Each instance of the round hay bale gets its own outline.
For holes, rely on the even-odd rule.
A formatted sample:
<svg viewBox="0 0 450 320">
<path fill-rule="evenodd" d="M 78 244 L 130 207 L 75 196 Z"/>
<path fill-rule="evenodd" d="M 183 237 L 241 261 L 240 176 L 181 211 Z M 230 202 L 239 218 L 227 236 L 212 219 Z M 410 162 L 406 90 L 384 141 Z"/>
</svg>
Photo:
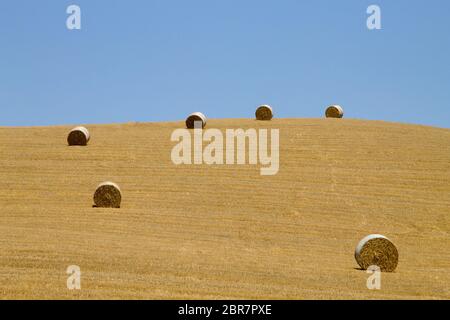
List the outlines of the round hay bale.
<svg viewBox="0 0 450 320">
<path fill-rule="evenodd" d="M 96 207 L 107 208 L 120 208 L 121 201 L 122 197 L 121 195 L 121 191 L 118 185 L 112 182 L 104 182 L 99 185 L 96 190 L 94 196 L 94 203 Z"/>
<path fill-rule="evenodd" d="M 187 117 L 186 122 L 186 127 L 189 129 L 194 129 L 195 123 L 197 121 L 202 123 L 202 127 L 203 129 L 206 125 L 206 117 L 203 113 L 199 112 L 194 112 Z"/>
<path fill-rule="evenodd" d="M 355 250 L 355 258 L 360 267 L 365 270 L 371 266 L 378 266 L 382 272 L 393 272 L 396 268 L 398 264 L 398 259 L 399 257 L 397 249 L 391 241 L 383 235 L 374 234 L 366 237 L 360 241 Z"/>
<path fill-rule="evenodd" d="M 337 105 L 330 105 L 326 110 L 325 114 L 327 118 L 343 118 L 344 114 L 343 108 L 341 106 Z"/>
<path fill-rule="evenodd" d="M 255 113 L 257 121 L 258 120 L 268 121 L 271 120 L 273 117 L 273 112 L 272 108 L 268 105 L 262 105 L 258 107 Z"/>
<path fill-rule="evenodd" d="M 67 139 L 69 146 L 86 146 L 90 139 L 90 134 L 88 130 L 84 127 L 80 127 L 73 128 L 70 132 Z"/>
</svg>

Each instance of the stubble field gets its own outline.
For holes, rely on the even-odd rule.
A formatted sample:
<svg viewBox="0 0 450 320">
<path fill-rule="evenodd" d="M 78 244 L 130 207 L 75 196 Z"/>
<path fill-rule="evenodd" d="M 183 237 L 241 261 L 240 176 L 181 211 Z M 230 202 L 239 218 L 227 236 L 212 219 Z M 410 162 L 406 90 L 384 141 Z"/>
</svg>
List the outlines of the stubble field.
<svg viewBox="0 0 450 320">
<path fill-rule="evenodd" d="M 92 137 L 88 147 L 67 147 L 66 138 L 71 126 L 26 128 L 0 128 L 0 299 L 329 299 L 450 299 L 450 130 L 377 121 L 322 119 L 276 119 L 267 123 L 244 119 L 209 120 L 207 128 L 280 128 L 280 170 L 276 176 L 260 176 L 260 165 L 173 165 L 170 156 L 174 143 L 169 140 L 174 129 L 183 128 L 183 122 L 157 123 L 136 123 L 88 126 Z M 384 234 L 396 244 L 401 257 L 396 273 L 382 273 L 382 290 L 368 290 L 366 284 L 367 274 L 359 269 L 352 254 L 359 240 L 371 233 Z M 92 196 L 98 183 L 112 180 L 121 186 L 123 194 L 122 208 L 118 209 L 93 208 Z M 70 264 L 81 267 L 81 290 L 68 291 L 66 269 Z"/>
</svg>

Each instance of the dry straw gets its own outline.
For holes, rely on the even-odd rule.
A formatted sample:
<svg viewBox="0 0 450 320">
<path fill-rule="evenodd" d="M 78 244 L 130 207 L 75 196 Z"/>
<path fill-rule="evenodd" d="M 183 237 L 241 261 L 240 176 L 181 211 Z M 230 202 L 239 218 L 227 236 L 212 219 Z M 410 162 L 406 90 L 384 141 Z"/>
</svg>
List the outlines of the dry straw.
<svg viewBox="0 0 450 320">
<path fill-rule="evenodd" d="M 90 139 L 90 134 L 88 130 L 84 127 L 77 127 L 73 129 L 72 129 L 69 134 L 67 139 L 69 146 L 86 146 Z"/>
<path fill-rule="evenodd" d="M 104 182 L 98 186 L 94 195 L 94 203 L 96 207 L 107 208 L 120 208 L 122 196 L 121 195 L 121 191 L 118 185 L 112 182 Z"/>
<path fill-rule="evenodd" d="M 272 108 L 268 105 L 262 105 L 258 107 L 255 113 L 257 121 L 258 120 L 263 120 L 267 121 L 272 119 L 273 117 L 273 112 Z"/>
<path fill-rule="evenodd" d="M 360 241 L 355 251 L 355 258 L 360 267 L 364 270 L 366 270 L 371 266 L 377 266 L 384 272 L 393 272 L 396 268 L 398 264 L 398 252 L 394 244 L 389 239 L 382 235 L 374 234 L 366 237 Z"/>
<path fill-rule="evenodd" d="M 206 117 L 203 113 L 199 112 L 194 112 L 187 117 L 186 122 L 186 127 L 189 129 L 194 129 L 195 123 L 196 122 L 201 122 L 203 129 L 206 125 Z"/>
<path fill-rule="evenodd" d="M 326 110 L 325 114 L 327 118 L 343 118 L 344 114 L 343 108 L 341 106 L 337 105 L 330 105 Z"/>
</svg>

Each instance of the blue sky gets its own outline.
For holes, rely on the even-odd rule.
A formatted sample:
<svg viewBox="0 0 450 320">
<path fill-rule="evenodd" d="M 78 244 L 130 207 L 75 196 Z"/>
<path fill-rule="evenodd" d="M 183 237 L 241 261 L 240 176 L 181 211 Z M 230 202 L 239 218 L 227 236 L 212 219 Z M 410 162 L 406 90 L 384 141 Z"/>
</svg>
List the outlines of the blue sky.
<svg viewBox="0 0 450 320">
<path fill-rule="evenodd" d="M 252 118 L 258 104 L 272 104 L 277 117 L 322 117 L 326 105 L 340 103 L 345 109 L 346 117 L 422 124 L 450 128 L 450 0 L 417 1 L 309 0 L 193 0 L 189 1 L 159 0 L 108 1 L 104 0 L 50 1 L 4 0 L 0 6 L 0 126 L 15 126 L 181 120 L 192 111 L 202 111 L 210 118 Z M 72 4 L 80 5 L 82 13 L 82 29 L 70 31 L 66 27 L 66 8 Z M 366 26 L 367 7 L 372 4 L 380 5 L 382 15 L 382 30 L 369 31 Z"/>
</svg>

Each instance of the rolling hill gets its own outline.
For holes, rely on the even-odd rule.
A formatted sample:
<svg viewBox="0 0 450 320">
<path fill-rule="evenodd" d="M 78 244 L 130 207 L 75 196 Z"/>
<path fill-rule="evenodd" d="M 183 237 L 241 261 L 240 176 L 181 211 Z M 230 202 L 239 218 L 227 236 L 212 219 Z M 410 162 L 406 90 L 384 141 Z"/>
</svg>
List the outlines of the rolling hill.
<svg viewBox="0 0 450 320">
<path fill-rule="evenodd" d="M 175 144 L 170 138 L 175 129 L 184 127 L 184 122 L 88 125 L 92 138 L 87 147 L 68 147 L 66 138 L 71 126 L 16 128 L 0 128 L 0 297 L 4 299 L 386 299 L 450 299 L 450 130 L 416 125 L 346 119 L 275 119 L 269 122 L 260 122 L 250 119 L 208 120 L 207 128 L 244 128 L 276 128 L 280 130 L 280 165 L 278 175 L 260 176 L 260 165 L 174 165 L 169 157 Z M 382 290 L 367 290 L 367 273 L 358 269 L 353 254 L 359 240 L 371 233 L 384 234 L 396 244 L 401 259 L 395 273 L 382 273 Z M 123 197 L 121 209 L 94 208 L 92 197 L 98 183 L 108 180 L 116 182 L 122 189 Z M 68 290 L 66 269 L 70 264 L 81 267 L 81 290 Z"/>
</svg>

